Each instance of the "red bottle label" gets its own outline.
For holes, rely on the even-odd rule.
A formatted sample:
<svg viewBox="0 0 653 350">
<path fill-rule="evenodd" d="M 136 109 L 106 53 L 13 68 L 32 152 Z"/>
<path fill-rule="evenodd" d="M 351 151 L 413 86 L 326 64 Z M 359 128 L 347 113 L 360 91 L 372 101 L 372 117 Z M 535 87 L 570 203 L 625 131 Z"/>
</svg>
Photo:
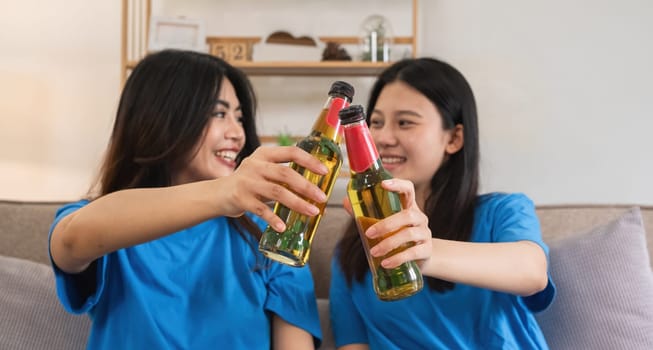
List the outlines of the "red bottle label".
<svg viewBox="0 0 653 350">
<path fill-rule="evenodd" d="M 345 127 L 345 138 L 348 155 L 350 169 L 355 172 L 360 173 L 371 167 L 374 162 L 379 158 L 378 152 L 372 139 L 368 128 L 366 124 L 357 124 Z"/>
<path fill-rule="evenodd" d="M 340 121 L 338 115 L 340 110 L 349 106 L 349 102 L 345 99 L 336 97 L 332 99 L 326 118 L 326 123 L 330 126 L 337 129 L 340 125 Z"/>
</svg>

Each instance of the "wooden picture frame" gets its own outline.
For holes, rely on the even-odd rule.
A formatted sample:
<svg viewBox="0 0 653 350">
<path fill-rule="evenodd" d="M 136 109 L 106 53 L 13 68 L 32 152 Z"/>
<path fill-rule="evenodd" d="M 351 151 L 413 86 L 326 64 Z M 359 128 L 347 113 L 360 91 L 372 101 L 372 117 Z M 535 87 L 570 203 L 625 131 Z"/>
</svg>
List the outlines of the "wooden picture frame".
<svg viewBox="0 0 653 350">
<path fill-rule="evenodd" d="M 150 23 L 148 42 L 148 51 L 152 52 L 167 49 L 179 49 L 206 52 L 205 37 L 205 29 L 203 21 L 198 19 L 161 17 L 152 17 Z"/>
</svg>

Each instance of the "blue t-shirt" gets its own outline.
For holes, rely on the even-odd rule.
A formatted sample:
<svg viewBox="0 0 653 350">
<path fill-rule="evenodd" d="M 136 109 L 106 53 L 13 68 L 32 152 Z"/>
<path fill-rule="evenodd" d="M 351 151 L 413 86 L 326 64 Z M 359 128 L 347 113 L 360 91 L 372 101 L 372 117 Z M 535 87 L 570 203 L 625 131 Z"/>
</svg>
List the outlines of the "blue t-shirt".
<svg viewBox="0 0 653 350">
<path fill-rule="evenodd" d="M 350 290 L 336 257 L 332 261 L 332 276 L 330 292 L 330 314 L 336 345 L 340 346 L 356 343 L 369 344 L 371 349 L 548 349 L 542 333 L 532 313 L 543 310 L 554 300 L 555 288 L 550 279 L 546 289 L 532 296 L 523 297 L 457 283 L 454 289 L 444 293 L 440 293 L 430 290 L 426 283 L 422 291 L 413 296 L 393 302 L 380 301 L 375 295 L 372 285 L 371 273 L 367 273 L 363 282 L 354 281 Z M 519 194 L 510 195 L 494 193 L 480 196 L 475 214 L 475 219 L 471 242 L 510 242 L 524 240 L 533 241 L 542 247 L 548 257 L 548 248 L 542 241 L 539 223 L 533 203 L 526 196 Z"/>
<path fill-rule="evenodd" d="M 312 277 L 308 267 L 296 268 L 270 261 L 258 253 L 256 240 L 252 237 L 248 243 L 222 216 L 156 240 L 113 252 L 97 260 L 94 279 L 91 273 L 90 283 L 81 283 L 82 275 L 67 274 L 54 267 L 57 290 L 60 301 L 70 313 L 88 313 L 93 321 L 87 348 L 95 349 L 269 349 L 271 342 L 271 320 L 273 314 L 313 335 L 316 344 L 320 343 L 321 333 Z M 86 205 L 89 201 L 81 201 L 61 207 L 56 214 L 53 227 L 65 216 Z M 259 226 L 264 226 L 261 218 L 254 218 Z"/>
</svg>

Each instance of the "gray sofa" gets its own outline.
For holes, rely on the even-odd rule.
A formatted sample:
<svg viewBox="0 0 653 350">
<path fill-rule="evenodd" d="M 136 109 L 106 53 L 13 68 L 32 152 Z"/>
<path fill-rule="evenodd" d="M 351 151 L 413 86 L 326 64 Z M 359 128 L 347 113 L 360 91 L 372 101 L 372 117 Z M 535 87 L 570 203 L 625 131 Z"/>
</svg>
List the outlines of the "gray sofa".
<svg viewBox="0 0 653 350">
<path fill-rule="evenodd" d="M 556 299 L 550 308 L 536 315 L 552 349 L 653 349 L 653 278 L 651 257 L 653 249 L 653 207 L 632 208 L 628 206 L 571 205 L 567 206 L 542 206 L 537 209 L 545 240 L 551 247 L 550 261 L 551 273 L 558 289 Z M 46 240 L 48 229 L 54 214 L 60 203 L 35 203 L 0 201 L 0 349 L 84 349 L 89 327 L 88 317 L 68 315 L 58 303 L 48 259 Z M 323 332 L 325 336 L 321 349 L 334 349 L 328 319 L 328 293 L 330 273 L 330 258 L 335 245 L 349 219 L 348 215 L 338 204 L 329 204 L 315 239 L 310 262 L 314 276 Z M 650 228 L 646 234 L 644 227 Z"/>
</svg>

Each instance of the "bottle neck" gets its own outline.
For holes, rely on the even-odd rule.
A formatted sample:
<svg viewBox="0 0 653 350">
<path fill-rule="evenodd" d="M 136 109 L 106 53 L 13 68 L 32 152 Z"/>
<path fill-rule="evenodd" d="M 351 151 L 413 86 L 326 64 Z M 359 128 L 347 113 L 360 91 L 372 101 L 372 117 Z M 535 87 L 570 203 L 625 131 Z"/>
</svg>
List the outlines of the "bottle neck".
<svg viewBox="0 0 653 350">
<path fill-rule="evenodd" d="M 350 124 L 344 126 L 344 132 L 350 170 L 356 173 L 361 173 L 373 167 L 375 168 L 380 167 L 379 155 L 375 145 L 372 139 L 370 131 L 364 120 Z"/>
<path fill-rule="evenodd" d="M 337 144 L 340 144 L 342 140 L 343 132 L 338 113 L 340 110 L 349 106 L 350 102 L 346 97 L 334 95 L 328 98 L 320 115 L 314 124 L 311 133 L 312 135 L 330 139 Z"/>
</svg>

